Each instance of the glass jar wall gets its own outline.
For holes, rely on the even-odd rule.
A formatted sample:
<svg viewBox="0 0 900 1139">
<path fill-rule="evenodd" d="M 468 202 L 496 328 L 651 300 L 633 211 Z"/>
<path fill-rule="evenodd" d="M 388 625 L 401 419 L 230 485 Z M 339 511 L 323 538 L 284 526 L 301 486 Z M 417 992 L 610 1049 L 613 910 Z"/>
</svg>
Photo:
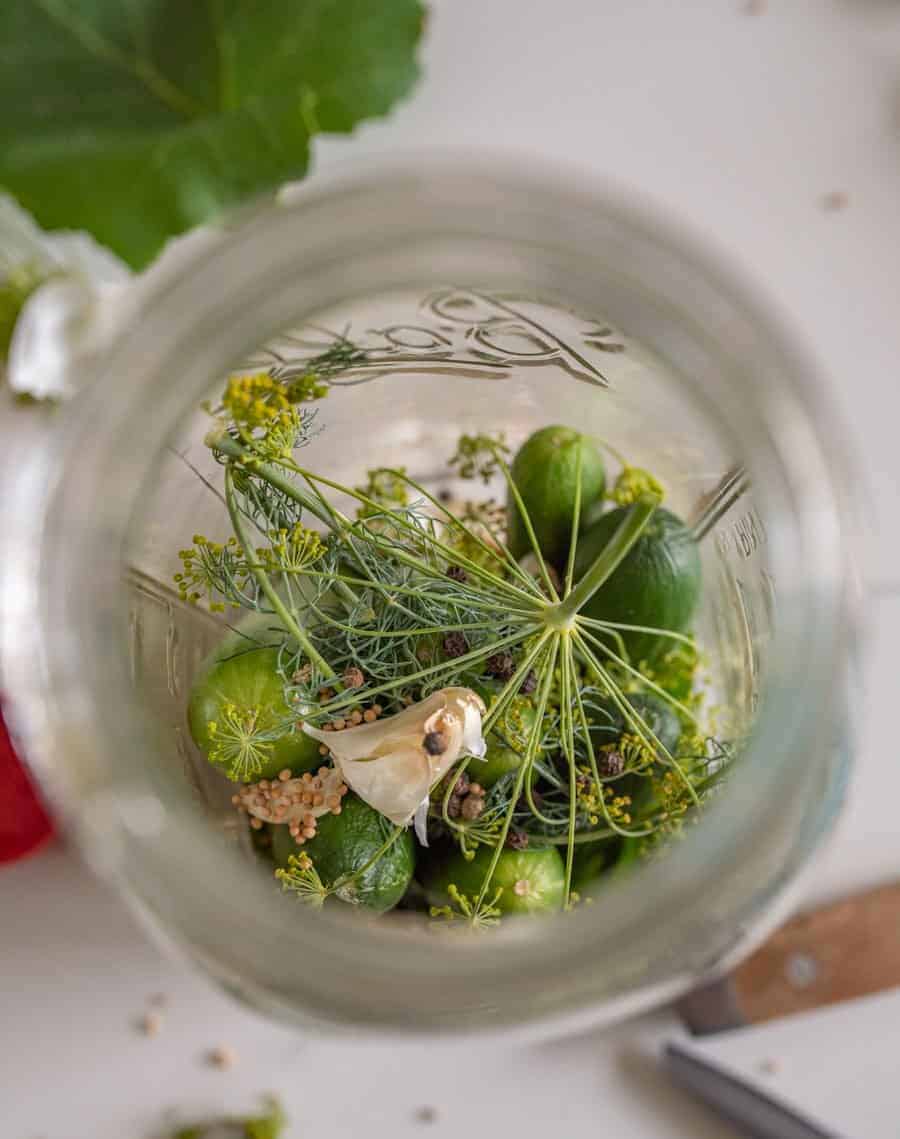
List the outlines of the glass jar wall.
<svg viewBox="0 0 900 1139">
<path fill-rule="evenodd" d="M 854 633 L 846 502 L 849 484 L 807 368 L 772 317 L 741 284 L 619 200 L 508 171 L 475 171 L 456 163 L 338 180 L 252 216 L 156 285 L 85 395 L 68 412 L 48 447 L 23 464 L 4 572 L 9 617 L 3 628 L 4 671 L 35 762 L 95 865 L 115 878 L 153 926 L 237 994 L 276 1015 L 413 1027 L 501 1027 L 515 1022 L 613 1019 L 684 989 L 759 937 L 834 814 L 848 763 L 848 681 Z M 544 920 L 505 921 L 487 936 L 446 938 L 398 915 L 366 921 L 353 906 L 310 911 L 278 892 L 252 855 L 246 823 L 231 807 L 232 786 L 201 757 L 187 731 L 184 709 L 202 661 L 225 632 L 224 617 L 181 601 L 171 582 L 195 531 L 224 540 L 230 531 L 221 492 L 222 468 L 204 441 L 211 422 L 203 407 L 235 369 L 301 375 L 309 359 L 345 336 L 366 350 L 336 373 L 302 457 L 306 467 L 352 488 L 375 466 L 401 465 L 437 498 L 466 492 L 446 463 L 462 433 L 503 431 L 513 449 L 536 428 L 559 423 L 608 440 L 666 484 L 667 504 L 690 524 L 702 555 L 704 590 L 696 627 L 719 735 L 741 750 L 716 796 L 664 855 L 606 884 L 593 903 Z M 477 493 L 502 496 L 499 481 Z"/>
</svg>

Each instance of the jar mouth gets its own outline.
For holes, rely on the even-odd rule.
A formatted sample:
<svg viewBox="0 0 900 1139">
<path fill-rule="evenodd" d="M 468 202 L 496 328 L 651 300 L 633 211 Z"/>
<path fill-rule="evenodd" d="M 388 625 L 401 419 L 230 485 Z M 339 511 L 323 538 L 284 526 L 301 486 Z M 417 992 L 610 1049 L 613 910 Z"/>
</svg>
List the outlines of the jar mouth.
<svg viewBox="0 0 900 1139">
<path fill-rule="evenodd" d="M 303 189 L 289 204 L 253 212 L 182 266 L 160 273 L 84 395 L 66 413 L 40 466 L 49 493 L 3 573 L 19 602 L 1 637 L 5 671 L 15 691 L 35 766 L 64 799 L 92 860 L 119 880 L 155 922 L 226 984 L 280 1016 L 308 1010 L 325 1018 L 413 1027 L 467 1027 L 483 1023 L 488 1006 L 495 1024 L 549 1016 L 667 979 L 674 961 L 681 987 L 733 945 L 765 894 L 776 894 L 809 854 L 835 805 L 798 813 L 797 800 L 811 791 L 808 756 L 834 748 L 835 693 L 843 690 L 855 621 L 848 550 L 852 537 L 848 468 L 810 367 L 775 318 L 745 285 L 652 218 L 605 190 L 573 188 L 583 181 L 449 157 L 358 176 L 352 169 Z M 188 839 L 198 814 L 191 803 L 162 812 L 151 765 L 141 758 L 157 745 L 124 666 L 123 555 L 135 503 L 180 418 L 247 348 L 328 303 L 377 287 L 438 286 L 456 278 L 500 286 L 513 279 L 524 288 L 564 297 L 588 311 L 599 295 L 606 315 L 676 368 L 690 397 L 733 436 L 743 437 L 756 492 L 779 528 L 772 536 L 781 610 L 758 726 L 720 799 L 664 859 L 609 887 L 600 904 L 568 915 L 564 939 L 556 921 L 498 931 L 472 949 L 334 912 L 288 923 L 279 895 L 261 885 L 255 870 L 212 840 Z M 761 886 L 746 869 L 771 839 L 784 854 Z M 719 923 L 700 949 L 686 950 L 702 910 Z M 431 1011 L 434 982 L 456 998 L 454 1015 Z M 644 900 L 650 875 L 655 880 L 653 913 Z M 539 986 L 523 1000 L 522 977 Z"/>
</svg>

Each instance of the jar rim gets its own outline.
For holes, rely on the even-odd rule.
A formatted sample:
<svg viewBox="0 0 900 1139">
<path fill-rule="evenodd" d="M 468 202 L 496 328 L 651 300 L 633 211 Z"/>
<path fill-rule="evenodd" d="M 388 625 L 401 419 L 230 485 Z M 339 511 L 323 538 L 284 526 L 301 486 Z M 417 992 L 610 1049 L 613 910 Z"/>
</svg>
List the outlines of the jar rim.
<svg viewBox="0 0 900 1139">
<path fill-rule="evenodd" d="M 439 960 L 442 986 L 459 993 L 459 1016 L 437 1018 L 447 1027 L 476 1023 L 488 984 L 502 1022 L 572 1010 L 603 993 L 597 956 L 625 952 L 644 964 L 619 983 L 622 992 L 676 954 L 702 898 L 716 897 L 730 927 L 722 932 L 722 946 L 731 946 L 758 890 L 741 880 L 741 867 L 773 827 L 789 825 L 786 791 L 803 783 L 805 759 L 821 746 L 853 641 L 856 620 L 850 559 L 855 517 L 841 436 L 815 385 L 814 371 L 755 291 L 673 228 L 615 193 L 565 176 L 449 155 L 364 172 L 361 163 L 304 187 L 285 204 L 254 209 L 189 261 L 157 274 L 91 383 L 60 424 L 42 470 L 48 497 L 25 553 L 12 558 L 3 575 L 25 601 L 1 635 L 3 656 L 39 773 L 59 783 L 54 756 L 66 744 L 80 766 L 78 828 L 94 860 L 105 864 L 174 937 L 227 983 L 284 1015 L 281 994 L 325 1017 L 419 1026 L 434 1023 L 426 1002 Z M 192 812 L 150 824 L 141 805 L 154 800 L 153 780 L 134 762 L 118 795 L 108 795 L 96 775 L 136 735 L 139 713 L 126 671 L 109 656 L 124 615 L 120 557 L 132 510 L 126 494 L 104 495 L 104 487 L 142 486 L 186 406 L 250 344 L 321 306 L 330 289 L 352 292 L 403 280 L 403 252 L 443 243 L 454 266 L 453 245 L 504 255 L 504 272 L 544 283 L 587 309 L 602 285 L 604 311 L 698 384 L 719 370 L 718 416 L 729 415 L 755 436 L 756 474 L 794 531 L 780 536 L 796 563 L 784 566 L 790 609 L 775 635 L 775 683 L 764 695 L 762 716 L 725 797 L 748 796 L 743 815 L 714 802 L 706 811 L 701 836 L 690 834 L 657 865 L 610 889 L 608 903 L 570 915 L 566 939 L 514 931 L 463 955 L 429 940 L 425 968 L 418 938 L 355 921 L 351 938 L 343 915 L 326 913 L 286 927 L 278 897 L 254 888 L 249 868 L 229 867 L 229 883 L 240 881 L 242 921 L 224 919 L 231 886 L 211 889 L 218 852 L 204 842 L 193 853 L 194 873 L 178 877 L 178 906 L 153 874 L 124 855 L 125 843 L 147 851 L 161 832 L 189 826 Z M 807 856 L 826 823 L 820 815 L 804 819 L 780 878 L 765 885 L 774 894 Z M 352 983 L 312 986 L 291 963 L 304 955 L 327 959 Z M 549 964 L 567 977 L 522 1004 L 520 976 L 546 977 Z M 649 872 L 665 894 L 650 921 L 640 898 Z M 37 677 L 16 639 L 27 624 L 37 633 Z M 242 923 L 254 927 L 254 946 L 233 944 Z M 35 543 L 41 559 L 35 588 L 20 589 L 34 565 Z M 666 945 L 653 935 L 652 923 L 666 925 Z M 267 328 L 258 326 L 265 291 Z M 98 571 L 97 548 L 111 552 Z M 709 859 L 716 860 L 716 883 L 710 882 Z"/>
</svg>

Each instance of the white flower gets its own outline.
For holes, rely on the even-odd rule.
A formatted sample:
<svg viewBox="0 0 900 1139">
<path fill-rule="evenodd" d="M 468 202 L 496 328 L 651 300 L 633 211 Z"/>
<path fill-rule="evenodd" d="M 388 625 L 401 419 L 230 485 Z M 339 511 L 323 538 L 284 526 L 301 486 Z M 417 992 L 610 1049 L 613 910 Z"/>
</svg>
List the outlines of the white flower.
<svg viewBox="0 0 900 1139">
<path fill-rule="evenodd" d="M 41 282 L 28 297 L 16 321 L 6 363 L 5 379 L 12 390 L 39 398 L 65 399 L 76 392 L 124 322 L 135 314 L 142 300 L 162 281 L 177 278 L 196 253 L 220 239 L 219 229 L 205 225 L 169 241 L 155 261 L 143 272 L 135 275 L 123 261 L 85 232 L 43 231 L 10 195 L 0 194 L 0 281 L 22 271 Z"/>
<path fill-rule="evenodd" d="M 431 788 L 459 758 L 468 755 L 482 758 L 487 750 L 480 723 L 485 707 L 480 697 L 468 688 L 452 687 L 438 691 L 394 716 L 340 731 L 324 731 L 305 725 L 304 732 L 328 746 L 345 783 L 362 799 L 393 822 L 401 826 L 415 820 L 416 832 L 424 846 L 428 844 L 425 826 Z"/>
<path fill-rule="evenodd" d="M 21 270 L 43 282 L 28 297 L 16 321 L 6 363 L 6 379 L 13 390 L 40 398 L 61 398 L 73 393 L 78 379 L 110 339 L 117 301 L 132 278 L 127 266 L 84 232 L 44 232 L 10 196 L 0 194 L 0 279 Z"/>
</svg>

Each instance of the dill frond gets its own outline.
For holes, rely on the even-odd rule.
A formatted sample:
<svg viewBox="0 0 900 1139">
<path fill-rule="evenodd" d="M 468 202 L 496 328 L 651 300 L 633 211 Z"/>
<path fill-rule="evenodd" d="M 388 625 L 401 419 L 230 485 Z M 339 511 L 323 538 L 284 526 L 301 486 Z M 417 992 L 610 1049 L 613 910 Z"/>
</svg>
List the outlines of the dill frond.
<svg viewBox="0 0 900 1139">
<path fill-rule="evenodd" d="M 263 732 L 258 728 L 259 708 L 241 709 L 229 702 L 223 706 L 221 719 L 208 723 L 207 730 L 212 742 L 209 757 L 210 762 L 223 768 L 232 781 L 244 783 L 249 782 L 263 769 L 273 750 L 274 742 L 270 732 Z"/>
<path fill-rule="evenodd" d="M 494 434 L 481 433 L 472 435 L 464 434 L 459 439 L 456 452 L 449 460 L 448 464 L 451 468 L 455 467 L 460 477 L 467 479 L 481 478 L 484 483 L 488 483 L 499 471 L 502 457 L 511 453 L 502 431 Z"/>
<path fill-rule="evenodd" d="M 451 884 L 447 889 L 452 903 L 441 907 L 431 907 L 429 913 L 432 918 L 438 918 L 450 922 L 462 920 L 470 928 L 477 931 L 488 929 L 499 924 L 502 912 L 496 904 L 504 892 L 502 887 L 498 888 L 489 900 L 472 897 L 462 893 L 455 885 Z"/>
<path fill-rule="evenodd" d="M 331 892 L 322 881 L 311 858 L 307 853 L 303 852 L 297 855 L 289 855 L 287 868 L 279 868 L 274 872 L 284 891 L 292 893 L 303 903 L 314 908 L 321 908 Z"/>
</svg>

